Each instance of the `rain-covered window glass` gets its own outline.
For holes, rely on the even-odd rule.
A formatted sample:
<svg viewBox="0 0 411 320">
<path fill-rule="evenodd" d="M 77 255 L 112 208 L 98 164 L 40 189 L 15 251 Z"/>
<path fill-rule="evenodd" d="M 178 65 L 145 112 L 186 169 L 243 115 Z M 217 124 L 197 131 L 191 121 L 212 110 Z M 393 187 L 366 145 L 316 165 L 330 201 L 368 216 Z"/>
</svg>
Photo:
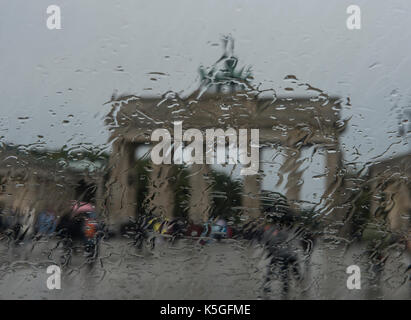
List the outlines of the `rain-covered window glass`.
<svg viewBox="0 0 411 320">
<path fill-rule="evenodd" d="M 411 4 L 408 0 L 384 1 L 187 1 L 33 1 L 0 1 L 0 288 L 0 299 L 279 299 L 410 299 L 411 213 L 411 103 L 410 74 Z"/>
</svg>

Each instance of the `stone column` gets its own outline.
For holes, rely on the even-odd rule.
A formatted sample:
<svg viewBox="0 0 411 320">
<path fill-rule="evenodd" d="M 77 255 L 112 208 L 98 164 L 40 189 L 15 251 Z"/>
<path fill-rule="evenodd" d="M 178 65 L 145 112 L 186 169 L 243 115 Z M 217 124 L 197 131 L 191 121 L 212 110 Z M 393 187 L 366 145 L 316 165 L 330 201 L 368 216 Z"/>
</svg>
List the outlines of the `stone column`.
<svg viewBox="0 0 411 320">
<path fill-rule="evenodd" d="M 107 199 L 107 208 L 110 221 L 118 226 L 129 221 L 129 217 L 134 217 L 136 212 L 136 199 L 137 185 L 134 162 L 135 162 L 135 152 L 137 145 L 122 139 L 120 140 L 116 140 L 113 144 L 113 150 L 111 156 L 110 155 L 109 167 L 111 171 L 109 180 L 106 185 Z"/>
<path fill-rule="evenodd" d="M 323 273 L 324 275 L 323 282 L 324 295 L 333 299 L 338 292 L 336 288 L 336 283 L 343 283 L 346 278 L 346 274 L 340 267 L 344 262 L 344 257 L 349 241 L 348 237 L 350 230 L 350 223 L 345 220 L 349 209 L 344 207 L 344 195 L 342 165 L 342 152 L 340 151 L 338 143 L 325 146 L 325 153 L 326 161 L 325 172 L 326 176 L 325 189 L 320 210 L 321 215 L 324 226 L 324 235 L 320 245 L 324 247 L 323 254 Z"/>
<path fill-rule="evenodd" d="M 175 169 L 173 165 L 169 164 L 156 165 L 152 164 L 152 170 L 148 188 L 148 196 L 146 200 L 149 210 L 155 215 L 160 216 L 164 218 L 169 220 L 173 219 L 173 214 L 175 203 L 174 191 L 171 183 L 171 179 L 175 173 Z"/>
<path fill-rule="evenodd" d="M 286 186 L 286 195 L 287 199 L 290 203 L 291 206 L 296 206 L 297 202 L 300 200 L 300 196 L 302 184 L 302 180 L 303 171 L 299 170 L 303 160 L 299 159 L 300 157 L 300 149 L 292 148 L 286 148 L 286 158 L 280 170 L 283 175 L 288 173 L 288 176 Z"/>
<path fill-rule="evenodd" d="M 190 166 L 190 180 L 191 192 L 189 204 L 189 219 L 195 224 L 201 224 L 206 222 L 209 218 L 211 210 L 211 205 L 212 201 L 211 196 L 212 183 L 211 170 L 207 164 L 194 164 Z"/>
<path fill-rule="evenodd" d="M 259 147 L 259 173 L 252 175 L 244 175 L 243 186 L 242 201 L 243 213 L 251 220 L 259 218 L 261 215 L 261 180 L 262 178 L 260 174 L 261 170 L 261 155 L 263 148 Z M 248 140 L 248 145 L 250 145 L 250 140 Z"/>
<path fill-rule="evenodd" d="M 342 207 L 344 199 L 343 198 L 343 192 L 342 188 L 343 182 L 343 176 L 341 172 L 342 162 L 342 154 L 337 143 L 332 145 L 326 146 L 326 169 L 325 167 L 326 179 L 325 192 L 323 196 L 323 203 L 322 210 L 325 215 L 329 217 L 334 224 L 340 226 L 346 215 L 346 210 Z M 340 231 L 347 228 L 343 226 Z"/>
<path fill-rule="evenodd" d="M 325 152 L 326 150 L 326 192 L 332 192 L 333 188 L 337 187 L 340 179 L 339 175 L 338 175 L 342 165 L 342 154 L 337 143 L 336 145 L 327 146 Z"/>
<path fill-rule="evenodd" d="M 44 186 L 39 183 L 40 179 L 34 175 L 26 175 L 25 179 L 22 182 L 22 186 L 17 188 L 18 192 L 14 196 L 13 207 L 12 209 L 22 227 L 21 233 L 27 230 L 31 233 L 33 229 L 34 225 L 36 211 L 39 203 L 44 203 L 44 198 L 45 194 L 44 190 Z"/>
<path fill-rule="evenodd" d="M 242 198 L 242 205 L 244 213 L 248 216 L 249 219 L 255 219 L 261 216 L 261 201 L 260 197 L 261 187 L 261 179 L 259 174 L 255 175 L 245 176 L 244 180 L 244 184 Z"/>
<path fill-rule="evenodd" d="M 104 175 L 100 172 L 97 178 L 96 176 L 95 184 L 96 182 L 96 191 L 95 198 L 96 206 L 96 210 L 99 215 L 101 215 L 104 213 L 105 205 L 105 190 Z"/>
<path fill-rule="evenodd" d="M 369 172 L 370 182 L 370 189 L 372 193 L 371 199 L 370 202 L 370 214 L 372 218 L 376 215 L 377 211 L 380 206 L 380 200 L 381 202 L 380 195 L 380 191 L 378 187 L 378 186 L 380 182 L 380 177 L 377 177 L 377 174 L 372 171 Z"/>
<path fill-rule="evenodd" d="M 388 222 L 390 231 L 398 233 L 406 234 L 409 229 L 409 216 L 411 204 L 411 196 L 410 191 L 407 185 L 408 181 L 404 182 L 397 178 L 398 180 L 390 185 L 384 191 L 387 195 L 387 207 L 389 210 L 387 217 Z"/>
</svg>

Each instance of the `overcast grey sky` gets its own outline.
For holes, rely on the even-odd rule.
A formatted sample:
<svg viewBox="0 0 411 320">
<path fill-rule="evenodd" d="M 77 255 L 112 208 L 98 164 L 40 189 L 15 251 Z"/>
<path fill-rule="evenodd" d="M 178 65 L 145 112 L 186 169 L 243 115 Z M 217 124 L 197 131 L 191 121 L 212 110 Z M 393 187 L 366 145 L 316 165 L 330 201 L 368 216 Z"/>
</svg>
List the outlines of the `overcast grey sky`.
<svg viewBox="0 0 411 320">
<path fill-rule="evenodd" d="M 115 90 L 142 95 L 158 95 L 168 90 L 189 92 L 199 83 L 197 70 L 200 65 L 210 66 L 221 54 L 220 36 L 230 33 L 235 39 L 235 52 L 240 59 L 240 64 L 251 65 L 257 82 L 261 82 L 265 88 L 279 89 L 285 85 L 283 78 L 291 73 L 302 81 L 324 90 L 329 94 L 351 99 L 352 106 L 344 110 L 344 116 L 353 116 L 348 131 L 342 139 L 346 160 L 357 159 L 352 149 L 355 145 L 362 155 L 360 160 L 364 161 L 383 153 L 392 143 L 396 143 L 384 157 L 395 151 L 402 152 L 410 149 L 396 135 L 398 113 L 411 102 L 410 72 L 411 24 L 411 2 L 407 0 L 375 1 L 346 0 L 332 1 L 319 0 L 257 1 L 211 0 L 203 1 L 181 0 L 172 1 L 98 0 L 35 0 L 0 0 L 0 88 L 1 98 L 0 121 L 0 141 L 21 144 L 43 143 L 49 147 L 80 143 L 104 144 L 108 138 L 102 119 L 110 106 L 102 106 Z M 346 28 L 346 8 L 351 4 L 360 5 L 362 15 L 362 29 L 353 31 Z M 49 30 L 46 26 L 46 8 L 52 4 L 60 5 L 62 12 L 62 30 Z M 165 76 L 152 76 L 149 72 L 163 72 Z"/>
</svg>

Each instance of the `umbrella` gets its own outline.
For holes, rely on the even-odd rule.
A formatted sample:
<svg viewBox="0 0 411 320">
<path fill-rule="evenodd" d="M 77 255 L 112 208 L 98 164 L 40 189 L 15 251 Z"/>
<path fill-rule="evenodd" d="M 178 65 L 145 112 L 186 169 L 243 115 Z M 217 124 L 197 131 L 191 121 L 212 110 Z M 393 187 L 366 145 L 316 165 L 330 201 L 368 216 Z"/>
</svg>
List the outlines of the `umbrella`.
<svg viewBox="0 0 411 320">
<path fill-rule="evenodd" d="M 95 212 L 95 206 L 89 203 L 85 202 L 81 202 L 75 201 L 72 206 L 72 215 L 75 216 L 83 213 L 94 212 Z"/>
</svg>

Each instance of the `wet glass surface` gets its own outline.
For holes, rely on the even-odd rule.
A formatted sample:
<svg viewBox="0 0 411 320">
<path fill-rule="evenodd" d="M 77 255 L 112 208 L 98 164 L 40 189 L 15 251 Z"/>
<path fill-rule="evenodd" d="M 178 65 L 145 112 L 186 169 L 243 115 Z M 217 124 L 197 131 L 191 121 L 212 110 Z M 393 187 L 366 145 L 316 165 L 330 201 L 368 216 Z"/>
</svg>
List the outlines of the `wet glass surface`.
<svg viewBox="0 0 411 320">
<path fill-rule="evenodd" d="M 411 118 L 410 61 L 411 7 L 407 1 L 326 3 L 322 1 L 252 2 L 238 1 L 173 2 L 159 1 L 54 1 L 53 5 L 45 1 L 30 2 L 19 0 L 0 2 L 0 72 L 1 107 L 0 112 L 0 299 L 410 299 L 411 242 L 410 238 L 411 186 L 410 122 Z"/>
</svg>

